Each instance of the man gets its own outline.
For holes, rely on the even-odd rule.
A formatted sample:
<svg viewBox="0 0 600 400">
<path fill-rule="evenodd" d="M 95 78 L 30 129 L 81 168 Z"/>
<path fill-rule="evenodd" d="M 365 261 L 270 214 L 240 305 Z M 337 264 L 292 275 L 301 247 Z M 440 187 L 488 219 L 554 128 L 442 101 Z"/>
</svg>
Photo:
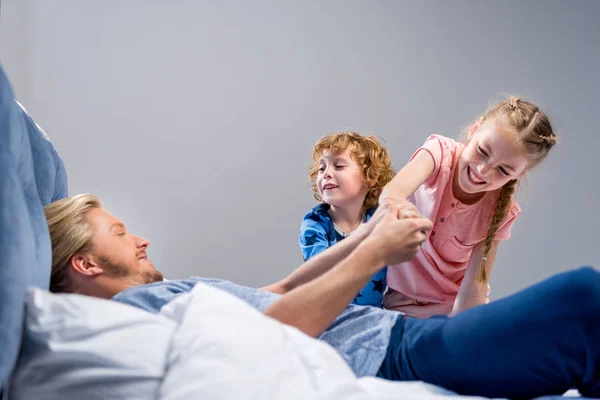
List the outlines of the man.
<svg viewBox="0 0 600 400">
<path fill-rule="evenodd" d="M 376 376 L 396 380 L 420 380 L 439 385 L 460 393 L 493 397 L 534 397 L 547 394 L 561 394 L 573 386 L 586 396 L 600 396 L 600 341 L 600 275 L 589 267 L 558 275 L 508 298 L 468 310 L 452 318 L 440 317 L 425 320 L 405 319 L 400 313 L 369 307 L 348 305 L 355 295 L 382 266 L 406 261 L 415 255 L 431 227 L 431 222 L 420 218 L 413 205 L 388 201 L 379 208 L 371 220 L 363 225 L 348 238 L 307 262 L 283 280 L 258 290 L 219 280 L 197 278 L 166 282 L 148 259 L 147 250 L 150 242 L 128 232 L 123 222 L 102 209 L 98 199 L 90 195 L 80 195 L 49 204 L 45 209 L 53 247 L 51 291 L 72 292 L 124 302 L 154 312 L 180 294 L 188 291 L 199 281 L 218 287 L 243 299 L 269 316 L 329 343 L 342 355 L 358 376 Z"/>
</svg>

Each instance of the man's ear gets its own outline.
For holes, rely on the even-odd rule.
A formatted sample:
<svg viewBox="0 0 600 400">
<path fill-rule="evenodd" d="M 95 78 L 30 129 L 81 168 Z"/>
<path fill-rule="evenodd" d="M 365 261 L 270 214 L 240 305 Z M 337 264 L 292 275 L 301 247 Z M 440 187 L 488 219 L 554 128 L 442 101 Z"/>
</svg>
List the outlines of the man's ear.
<svg viewBox="0 0 600 400">
<path fill-rule="evenodd" d="M 75 254 L 71 259 L 70 265 L 74 272 L 82 275 L 91 277 L 102 274 L 103 270 L 93 258 L 91 255 L 81 254 Z"/>
</svg>

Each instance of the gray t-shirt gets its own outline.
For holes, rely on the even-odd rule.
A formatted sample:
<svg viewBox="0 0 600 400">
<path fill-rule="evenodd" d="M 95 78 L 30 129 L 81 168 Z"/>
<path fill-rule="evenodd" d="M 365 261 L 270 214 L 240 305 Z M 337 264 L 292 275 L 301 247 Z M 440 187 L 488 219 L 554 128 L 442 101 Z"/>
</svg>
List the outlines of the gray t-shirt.
<svg viewBox="0 0 600 400">
<path fill-rule="evenodd" d="M 344 358 L 355 373 L 359 377 L 376 375 L 384 359 L 390 339 L 391 330 L 395 323 L 400 313 L 368 306 L 349 305 L 323 334 L 319 338 L 332 346 Z M 257 309 L 262 311 L 277 299 L 279 295 L 235 284 L 224 280 L 193 277 L 185 280 L 173 280 L 132 287 L 114 296 L 113 300 L 135 306 L 157 314 L 163 306 L 179 295 L 188 292 L 199 282 L 215 287 L 234 295 Z"/>
</svg>

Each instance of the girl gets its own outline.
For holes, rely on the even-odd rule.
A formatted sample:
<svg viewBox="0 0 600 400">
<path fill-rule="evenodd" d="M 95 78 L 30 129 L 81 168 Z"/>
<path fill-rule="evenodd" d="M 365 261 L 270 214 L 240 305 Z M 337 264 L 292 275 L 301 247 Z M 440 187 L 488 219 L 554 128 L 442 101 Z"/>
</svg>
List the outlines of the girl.
<svg viewBox="0 0 600 400">
<path fill-rule="evenodd" d="M 383 197 L 394 199 L 408 199 L 415 204 L 424 217 L 431 219 L 434 225 L 428 241 L 424 243 L 422 249 L 412 261 L 388 267 L 387 274 L 388 291 L 385 296 L 384 306 L 417 317 L 428 317 L 434 314 L 455 313 L 489 301 L 489 289 L 488 280 L 500 241 L 509 239 L 512 227 L 521 211 L 513 196 L 518 179 L 544 159 L 557 140 L 548 118 L 536 105 L 514 96 L 492 108 L 468 129 L 466 146 L 446 137 L 434 135 L 428 138 L 423 147 L 417 150 L 409 162 L 384 189 Z"/>
<path fill-rule="evenodd" d="M 318 141 L 313 149 L 313 164 L 309 173 L 309 178 L 315 198 L 321 203 L 308 212 L 303 219 L 299 236 L 300 247 L 305 261 L 318 254 L 349 235 L 373 215 L 383 188 L 394 176 L 389 153 L 377 140 L 374 136 L 365 137 L 353 132 L 344 132 L 327 136 Z M 385 268 L 374 276 L 352 302 L 354 304 L 381 307 L 386 283 L 386 272 Z"/>
</svg>

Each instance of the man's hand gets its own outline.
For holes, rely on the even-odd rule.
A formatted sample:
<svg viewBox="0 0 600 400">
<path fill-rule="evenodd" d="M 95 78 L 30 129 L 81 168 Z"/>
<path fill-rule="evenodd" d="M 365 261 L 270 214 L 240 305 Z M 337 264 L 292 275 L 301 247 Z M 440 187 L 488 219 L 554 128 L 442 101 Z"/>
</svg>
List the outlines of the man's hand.
<svg viewBox="0 0 600 400">
<path fill-rule="evenodd" d="M 320 335 L 335 319 L 372 277 L 379 270 L 385 265 L 395 264 L 409 260 L 420 250 L 421 243 L 425 240 L 432 225 L 430 220 L 418 218 L 418 213 L 413 205 L 386 204 L 382 210 L 371 218 L 372 224 L 361 224 L 372 227 L 371 233 L 361 228 L 361 236 L 357 236 L 357 232 L 314 258 L 289 277 L 288 281 L 295 282 L 295 285 L 281 284 L 280 287 L 293 287 L 288 291 L 278 291 L 284 294 L 266 309 L 264 313 L 269 316 L 294 327 L 313 337 Z"/>
<path fill-rule="evenodd" d="M 427 219 L 421 218 L 416 208 L 398 204 L 391 204 L 387 203 L 384 214 L 379 216 L 380 220 L 376 224 L 368 237 L 365 241 L 371 244 L 380 251 L 386 265 L 396 264 L 407 261 L 413 258 L 420 249 L 422 244 L 428 237 L 429 232 L 432 228 L 432 222 Z"/>
<path fill-rule="evenodd" d="M 417 208 L 411 203 L 408 200 L 399 198 L 394 199 L 387 197 L 385 198 L 380 198 L 380 203 L 373 215 L 366 224 L 361 225 L 361 228 L 365 230 L 365 234 L 370 234 L 378 223 L 384 218 L 390 207 L 395 207 L 400 209 L 400 218 L 422 218 Z"/>
<path fill-rule="evenodd" d="M 389 206 L 400 210 L 401 218 L 420 218 L 420 214 L 414 205 L 406 200 L 389 198 L 384 200 L 367 223 L 360 224 L 359 228 L 346 239 L 338 243 L 317 256 L 310 259 L 288 276 L 280 281 L 264 287 L 261 290 L 282 294 L 286 293 L 321 276 L 343 260 L 350 254 L 366 239 L 367 239 L 374 229 L 382 220 L 388 211 Z M 380 265 L 382 268 L 385 264 Z"/>
</svg>

